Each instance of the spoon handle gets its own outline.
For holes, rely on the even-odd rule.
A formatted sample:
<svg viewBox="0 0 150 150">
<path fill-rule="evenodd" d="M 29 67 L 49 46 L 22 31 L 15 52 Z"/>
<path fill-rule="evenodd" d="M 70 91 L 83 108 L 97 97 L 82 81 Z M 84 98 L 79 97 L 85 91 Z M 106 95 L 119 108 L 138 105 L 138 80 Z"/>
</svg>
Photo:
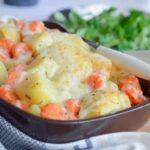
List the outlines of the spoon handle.
<svg viewBox="0 0 150 150">
<path fill-rule="evenodd" d="M 114 64 L 119 67 L 127 71 L 132 74 L 136 75 L 136 76 L 141 78 L 143 79 L 150 80 L 150 64 L 147 63 L 141 60 L 134 57 L 121 52 L 116 51 L 102 46 L 101 46 L 99 47 L 98 47 L 97 51 L 101 54 L 111 59 Z"/>
<path fill-rule="evenodd" d="M 150 50 L 141 50 L 139 51 L 135 51 L 127 52 L 127 54 L 131 55 L 139 59 L 144 61 L 145 62 L 149 63 L 150 65 Z"/>
</svg>

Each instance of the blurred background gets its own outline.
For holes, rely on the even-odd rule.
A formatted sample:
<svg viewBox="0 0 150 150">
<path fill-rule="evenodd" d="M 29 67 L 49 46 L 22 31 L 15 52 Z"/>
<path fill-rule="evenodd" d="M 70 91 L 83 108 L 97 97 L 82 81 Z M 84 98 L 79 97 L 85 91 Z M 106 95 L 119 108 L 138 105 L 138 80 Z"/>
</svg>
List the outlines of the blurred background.
<svg viewBox="0 0 150 150">
<path fill-rule="evenodd" d="M 34 19 L 40 19 L 45 20 L 49 17 L 51 13 L 59 9 L 71 7 L 74 7 L 80 5 L 85 5 L 98 3 L 103 4 L 108 4 L 114 6 L 124 7 L 129 8 L 135 8 L 146 11 L 146 12 L 150 12 L 150 0 L 124 0 L 126 1 L 120 0 L 74 0 L 38 0 L 38 1 L 35 5 L 29 6 L 22 6 L 9 5 L 4 3 L 4 0 L 0 0 L 0 16 L 6 15 L 10 15 L 15 16 L 21 19 L 29 20 Z M 8 3 L 8 1 L 12 1 L 12 3 L 16 3 L 19 2 L 19 4 L 17 5 L 25 4 L 23 5 L 27 5 L 27 3 L 34 3 L 33 0 L 6 0 Z"/>
</svg>

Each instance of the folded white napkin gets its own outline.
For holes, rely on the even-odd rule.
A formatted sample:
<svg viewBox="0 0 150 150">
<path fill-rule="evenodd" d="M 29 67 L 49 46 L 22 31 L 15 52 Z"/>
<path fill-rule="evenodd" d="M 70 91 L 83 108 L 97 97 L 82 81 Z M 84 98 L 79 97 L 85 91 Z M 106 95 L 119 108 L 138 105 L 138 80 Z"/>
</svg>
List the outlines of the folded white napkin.
<svg viewBox="0 0 150 150">
<path fill-rule="evenodd" d="M 150 133 L 134 132 L 121 132 L 119 133 L 115 133 L 98 136 L 92 138 L 79 141 L 67 144 L 46 144 L 46 147 L 50 150 L 149 150 L 150 148 Z"/>
<path fill-rule="evenodd" d="M 23 133 L 17 129 L 3 118 L 3 117 L 0 116 L 0 150 L 149 150 L 150 148 L 150 133 L 138 132 L 125 132 L 115 133 L 103 135 L 98 136 L 74 142 L 62 144 L 53 144 L 41 142 L 31 138 Z"/>
</svg>

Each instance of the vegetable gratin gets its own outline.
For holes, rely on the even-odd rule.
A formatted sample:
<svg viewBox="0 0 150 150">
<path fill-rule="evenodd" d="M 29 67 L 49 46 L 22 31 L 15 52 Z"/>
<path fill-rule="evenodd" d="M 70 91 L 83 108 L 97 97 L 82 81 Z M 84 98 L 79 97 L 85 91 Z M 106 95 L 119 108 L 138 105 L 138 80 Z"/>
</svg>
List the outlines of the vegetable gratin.
<svg viewBox="0 0 150 150">
<path fill-rule="evenodd" d="M 90 46 L 85 43 L 78 35 L 65 33 L 61 32 L 57 29 L 47 29 L 42 22 L 38 21 L 25 22 L 21 21 L 9 20 L 4 22 L 0 21 L 0 94 L 0 98 L 15 106 L 32 114 L 44 118 L 60 120 L 71 120 L 91 118 L 109 114 L 126 109 L 138 104 L 142 103 L 145 99 L 139 83 L 138 78 L 115 66 L 111 61 L 111 60 L 91 50 Z"/>
</svg>

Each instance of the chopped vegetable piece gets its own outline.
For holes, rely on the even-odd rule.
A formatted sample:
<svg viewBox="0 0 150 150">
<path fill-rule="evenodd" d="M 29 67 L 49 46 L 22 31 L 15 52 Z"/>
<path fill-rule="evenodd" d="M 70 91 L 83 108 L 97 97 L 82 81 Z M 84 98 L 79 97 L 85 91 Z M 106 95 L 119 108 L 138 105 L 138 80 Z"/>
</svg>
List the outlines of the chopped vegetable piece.
<svg viewBox="0 0 150 150">
<path fill-rule="evenodd" d="M 9 84 L 13 86 L 20 80 L 21 80 L 24 74 L 23 75 L 23 71 L 25 67 L 25 65 L 19 64 L 21 65 L 17 65 L 10 70 L 9 70 L 8 74 L 8 78 L 5 80 L 5 84 Z"/>
<path fill-rule="evenodd" d="M 92 93 L 86 96 L 82 99 L 82 103 L 81 108 L 79 115 L 80 119 L 89 118 L 91 118 L 105 115 L 117 112 L 131 107 L 131 104 L 129 99 L 127 95 L 119 91 L 111 92 L 107 92 L 101 93 L 100 91 L 96 91 L 98 92 Z"/>
<path fill-rule="evenodd" d="M 86 83 L 90 86 L 93 91 L 95 91 L 101 89 L 105 87 L 105 83 L 104 79 L 105 79 L 104 75 L 103 75 L 99 73 L 93 73 L 91 76 L 90 75 L 86 81 Z"/>
<path fill-rule="evenodd" d="M 21 109 L 26 111 L 28 108 L 28 104 L 24 101 L 19 100 L 15 100 L 10 103 L 17 107 Z"/>
<path fill-rule="evenodd" d="M 29 23 L 29 29 L 33 32 L 39 32 L 43 31 L 45 27 L 43 23 L 40 21 L 31 21 L 33 22 Z"/>
<path fill-rule="evenodd" d="M 14 43 L 10 40 L 6 38 L 2 38 L 4 39 L 0 39 L 0 48 L 4 49 L 10 52 L 12 48 Z"/>
<path fill-rule="evenodd" d="M 28 110 L 28 112 L 34 115 L 39 116 L 40 116 L 40 114 L 41 110 L 39 106 L 35 104 L 34 104 L 30 106 Z"/>
<path fill-rule="evenodd" d="M 78 116 L 80 109 L 80 104 L 81 106 L 80 100 L 74 99 L 69 99 L 71 100 L 67 100 L 65 104 L 66 104 L 66 108 L 68 112 L 73 113 L 71 114 L 75 117 L 79 117 Z"/>
<path fill-rule="evenodd" d="M 41 108 L 41 117 L 50 119 L 61 120 L 65 120 L 66 118 L 66 113 L 65 109 L 58 105 L 54 103 L 50 103 L 46 105 Z"/>
<path fill-rule="evenodd" d="M 17 79 L 18 80 L 21 76 L 21 72 L 14 71 L 14 72 L 9 73 L 8 76 L 7 80 L 5 80 L 5 84 L 9 84 L 14 85 Z"/>
<path fill-rule="evenodd" d="M 22 29 L 24 27 L 25 23 L 24 22 L 20 20 L 21 21 L 17 21 L 16 24 L 19 29 Z"/>
<path fill-rule="evenodd" d="M 16 43 L 18 44 L 14 44 L 13 48 L 12 46 L 12 52 L 11 50 L 12 54 L 12 57 L 18 59 L 16 58 L 21 58 L 19 57 L 23 56 L 27 54 L 31 54 L 32 56 L 31 49 L 27 44 L 23 43 Z"/>
<path fill-rule="evenodd" d="M 10 72 L 17 71 L 21 71 L 25 70 L 27 66 L 25 65 L 27 64 L 19 64 L 17 65 L 12 68 L 11 68 Z"/>
<path fill-rule="evenodd" d="M 0 49 L 0 60 L 4 61 L 2 60 L 7 60 L 11 57 L 10 56 L 8 51 L 4 49 Z"/>
<path fill-rule="evenodd" d="M 144 100 L 143 92 L 142 92 L 139 81 L 138 80 L 135 76 L 131 75 L 124 77 L 119 80 L 118 84 L 121 90 L 122 91 L 129 96 L 131 103 L 134 105 L 142 103 Z"/>
<path fill-rule="evenodd" d="M 1 27 L 0 28 L 0 39 L 6 38 L 9 39 L 14 42 L 19 42 L 21 37 L 20 35 L 20 31 L 15 27 L 13 27 L 9 25 L 5 25 Z"/>
<path fill-rule="evenodd" d="M 27 37 L 24 39 L 24 43 L 25 42 L 32 48 L 33 54 L 33 55 L 37 55 L 38 54 L 42 51 L 50 46 L 51 46 L 51 45 L 53 42 L 52 38 L 49 32 L 45 31 L 41 32 Z"/>
<path fill-rule="evenodd" d="M 0 98 L 2 98 L 2 99 L 7 101 L 11 103 L 18 99 L 18 98 L 14 91 L 10 85 L 5 84 L 1 86 L 0 89 Z"/>
<path fill-rule="evenodd" d="M 25 100 L 30 104 L 44 105 L 48 103 L 53 102 L 60 103 L 57 100 L 56 95 L 57 97 L 57 92 L 56 88 L 52 83 L 51 81 L 47 79 L 45 75 L 41 74 L 40 71 L 28 75 L 26 79 L 21 82 L 16 86 L 15 90 L 19 98 Z"/>
<path fill-rule="evenodd" d="M 4 63 L 0 61 L 0 85 L 3 84 L 3 83 L 6 79 L 8 74 L 7 75 L 7 70 L 4 64 L 2 64 Z"/>
<path fill-rule="evenodd" d="M 40 72 L 45 74 L 48 78 L 52 78 L 55 74 L 59 67 L 58 66 L 54 60 L 49 56 L 44 56 L 40 57 L 42 56 L 37 56 L 34 60 L 29 66 L 27 70 L 28 73 Z"/>
</svg>

